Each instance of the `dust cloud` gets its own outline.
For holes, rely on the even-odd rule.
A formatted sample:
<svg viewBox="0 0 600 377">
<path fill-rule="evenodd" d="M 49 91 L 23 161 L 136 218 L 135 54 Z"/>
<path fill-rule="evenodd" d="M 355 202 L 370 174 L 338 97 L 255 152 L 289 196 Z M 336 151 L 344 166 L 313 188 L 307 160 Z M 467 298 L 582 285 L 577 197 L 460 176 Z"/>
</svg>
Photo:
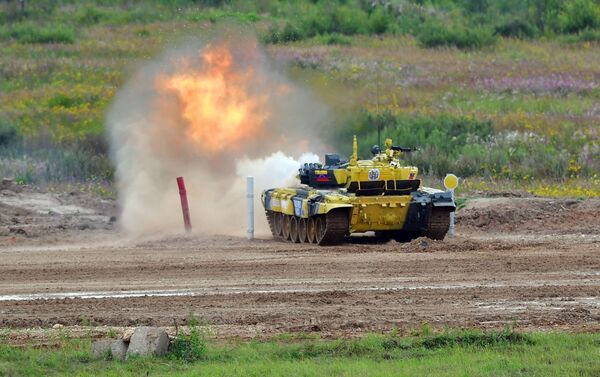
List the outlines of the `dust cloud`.
<svg viewBox="0 0 600 377">
<path fill-rule="evenodd" d="M 120 224 L 124 231 L 134 236 L 181 232 L 183 228 L 176 178 L 183 175 L 186 182 L 194 231 L 203 233 L 241 235 L 245 234 L 245 179 L 249 174 L 255 177 L 256 235 L 268 234 L 268 229 L 260 201 L 260 193 L 263 189 L 283 185 L 293 185 L 300 162 L 317 162 L 317 154 L 323 151 L 319 133 L 327 124 L 329 119 L 327 108 L 312 96 L 308 90 L 291 81 L 272 63 L 255 39 L 238 30 L 225 32 L 200 42 L 187 42 L 166 52 L 163 56 L 142 66 L 119 92 L 106 117 L 121 209 Z"/>
</svg>

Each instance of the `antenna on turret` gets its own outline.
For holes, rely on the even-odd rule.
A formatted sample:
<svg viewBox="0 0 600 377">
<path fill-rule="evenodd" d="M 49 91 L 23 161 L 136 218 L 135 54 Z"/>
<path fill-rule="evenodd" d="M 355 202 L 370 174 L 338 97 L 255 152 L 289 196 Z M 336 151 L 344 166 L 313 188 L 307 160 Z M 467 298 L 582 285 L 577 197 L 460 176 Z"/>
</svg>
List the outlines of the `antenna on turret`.
<svg viewBox="0 0 600 377">
<path fill-rule="evenodd" d="M 353 142 L 353 153 L 350 161 L 349 164 L 353 166 L 357 164 L 358 159 L 357 150 L 358 152 L 357 139 L 356 135 L 354 135 Z"/>
<path fill-rule="evenodd" d="M 377 63 L 377 72 L 376 93 L 376 107 L 377 117 L 379 118 L 377 122 L 378 138 L 378 145 L 381 146 L 381 116 L 379 106 L 379 94 L 380 78 L 380 74 L 381 70 L 379 66 L 379 63 Z"/>
</svg>

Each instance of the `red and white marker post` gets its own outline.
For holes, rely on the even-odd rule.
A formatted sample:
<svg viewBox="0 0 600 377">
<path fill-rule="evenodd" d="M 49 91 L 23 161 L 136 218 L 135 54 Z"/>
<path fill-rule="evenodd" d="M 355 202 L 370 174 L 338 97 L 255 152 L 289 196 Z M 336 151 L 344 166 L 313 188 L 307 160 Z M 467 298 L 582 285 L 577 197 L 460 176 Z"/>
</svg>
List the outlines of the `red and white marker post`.
<svg viewBox="0 0 600 377">
<path fill-rule="evenodd" d="M 191 232 L 192 228 L 188 203 L 187 194 L 183 177 L 177 177 L 177 181 L 181 203 L 182 210 L 185 229 L 186 232 Z"/>
</svg>

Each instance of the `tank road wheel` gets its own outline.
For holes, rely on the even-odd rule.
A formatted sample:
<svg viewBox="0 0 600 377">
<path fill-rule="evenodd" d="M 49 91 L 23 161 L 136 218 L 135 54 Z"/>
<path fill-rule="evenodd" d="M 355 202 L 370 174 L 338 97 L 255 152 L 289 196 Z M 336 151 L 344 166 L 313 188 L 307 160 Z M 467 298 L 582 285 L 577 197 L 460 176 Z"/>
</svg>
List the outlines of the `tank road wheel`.
<svg viewBox="0 0 600 377">
<path fill-rule="evenodd" d="M 279 212 L 275 212 L 273 221 L 274 223 L 274 236 L 277 240 L 282 238 L 282 220 L 283 215 Z"/>
<path fill-rule="evenodd" d="M 438 209 L 434 207 L 431 211 L 428 222 L 428 227 L 423 235 L 431 239 L 438 240 L 443 240 L 445 237 L 449 229 L 450 217 L 450 211 L 442 209 Z"/>
<path fill-rule="evenodd" d="M 306 222 L 307 224 L 307 239 L 309 243 L 316 243 L 316 225 L 315 218 L 313 217 L 309 217 Z"/>
<path fill-rule="evenodd" d="M 326 220 L 324 216 L 319 216 L 315 219 L 316 239 L 316 243 L 321 244 L 321 243 L 325 236 L 326 232 Z"/>
<path fill-rule="evenodd" d="M 298 230 L 299 226 L 299 222 L 297 217 L 293 216 L 291 216 L 290 221 L 290 240 L 294 243 L 300 243 L 299 232 Z"/>
<path fill-rule="evenodd" d="M 290 222 L 291 216 L 283 214 L 282 215 L 282 235 L 284 240 L 289 240 L 290 238 Z"/>
<path fill-rule="evenodd" d="M 299 239 L 301 243 L 306 243 L 308 242 L 307 231 L 307 219 L 305 218 L 299 218 L 298 221 L 298 233 Z"/>
</svg>

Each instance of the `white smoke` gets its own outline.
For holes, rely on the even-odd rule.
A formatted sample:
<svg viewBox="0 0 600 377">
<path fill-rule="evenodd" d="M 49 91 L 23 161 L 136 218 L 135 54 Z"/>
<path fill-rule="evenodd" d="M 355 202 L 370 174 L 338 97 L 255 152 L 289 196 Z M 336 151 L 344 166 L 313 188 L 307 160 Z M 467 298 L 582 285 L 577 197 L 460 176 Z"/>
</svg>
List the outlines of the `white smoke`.
<svg viewBox="0 0 600 377">
<path fill-rule="evenodd" d="M 266 157 L 254 159 L 244 158 L 236 162 L 236 170 L 238 177 L 236 187 L 238 187 L 228 194 L 240 198 L 240 192 L 239 187 L 244 187 L 245 183 L 245 179 L 247 175 L 253 175 L 255 184 L 255 212 L 257 215 L 255 219 L 255 226 L 257 235 L 265 235 L 269 234 L 266 218 L 262 213 L 262 208 L 258 199 L 260 192 L 269 188 L 278 187 L 287 187 L 296 185 L 298 170 L 304 163 L 311 162 L 319 162 L 319 158 L 316 154 L 310 153 L 303 154 L 297 159 L 286 155 L 282 152 L 278 151 Z M 239 234 L 244 228 L 244 224 L 239 224 L 236 234 Z M 243 210 L 245 204 L 239 204 Z"/>
</svg>

